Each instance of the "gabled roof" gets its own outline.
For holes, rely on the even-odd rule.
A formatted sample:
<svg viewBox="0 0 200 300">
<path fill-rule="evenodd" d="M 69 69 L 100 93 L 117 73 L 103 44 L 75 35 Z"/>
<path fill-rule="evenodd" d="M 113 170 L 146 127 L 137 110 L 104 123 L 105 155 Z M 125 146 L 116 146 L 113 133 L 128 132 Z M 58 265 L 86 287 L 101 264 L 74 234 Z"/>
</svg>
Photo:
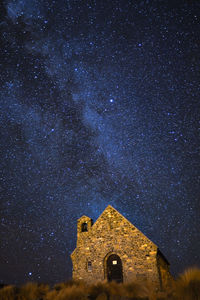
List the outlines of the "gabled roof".
<svg viewBox="0 0 200 300">
<path fill-rule="evenodd" d="M 136 227 L 127 219 L 114 208 L 110 205 L 108 205 L 96 221 L 93 225 L 93 226 L 91 227 L 95 229 L 101 221 L 101 220 L 105 214 L 113 211 L 114 212 L 122 218 L 123 218 L 124 221 L 135 230 L 136 230 L 142 235 L 155 246 L 158 248 L 158 246 L 154 243 L 145 235 Z"/>
<path fill-rule="evenodd" d="M 91 218 L 85 215 L 81 216 L 78 220 L 78 221 L 82 219 L 91 219 Z"/>
</svg>

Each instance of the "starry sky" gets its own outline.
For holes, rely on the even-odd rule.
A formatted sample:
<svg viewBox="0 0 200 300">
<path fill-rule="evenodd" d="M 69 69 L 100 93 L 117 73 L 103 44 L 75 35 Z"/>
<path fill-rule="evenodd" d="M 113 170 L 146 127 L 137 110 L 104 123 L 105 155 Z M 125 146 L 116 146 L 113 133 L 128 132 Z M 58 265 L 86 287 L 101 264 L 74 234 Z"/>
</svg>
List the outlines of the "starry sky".
<svg viewBox="0 0 200 300">
<path fill-rule="evenodd" d="M 199 200 L 200 162 L 199 152 L 200 80 L 199 72 L 200 62 L 200 2 L 195 0 L 90 0 L 2 0 L 0 4 L 0 182 L 0 282 L 18 284 L 31 280 L 52 283 L 64 281 L 70 278 L 72 266 L 70 256 L 76 245 L 76 220 L 84 214 L 96 220 L 109 203 L 156 243 L 171 264 L 171 272 L 176 275 L 187 267 L 195 265 L 200 267 L 200 204 Z"/>
</svg>

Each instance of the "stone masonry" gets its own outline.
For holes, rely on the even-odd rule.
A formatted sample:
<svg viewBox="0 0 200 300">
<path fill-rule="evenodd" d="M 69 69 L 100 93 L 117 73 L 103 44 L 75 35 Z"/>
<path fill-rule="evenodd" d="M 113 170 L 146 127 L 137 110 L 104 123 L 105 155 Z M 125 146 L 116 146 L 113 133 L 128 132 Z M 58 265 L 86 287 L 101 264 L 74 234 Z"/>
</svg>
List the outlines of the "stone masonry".
<svg viewBox="0 0 200 300">
<path fill-rule="evenodd" d="M 95 283 L 98 281 L 108 281 L 110 277 L 108 276 L 114 276 L 112 267 L 116 268 L 116 273 L 121 273 L 120 278 L 123 278 L 122 282 L 141 281 L 147 281 L 154 286 L 157 291 L 162 291 L 170 284 L 171 278 L 169 271 L 169 264 L 156 245 L 150 240 L 115 209 L 109 205 L 103 212 L 93 225 L 92 219 L 86 216 L 82 216 L 78 221 L 77 226 L 77 246 L 71 255 L 73 267 L 73 279 L 83 280 L 88 283 Z M 112 260 L 113 265 L 120 263 L 121 269 L 117 269 L 117 266 L 109 266 L 108 262 L 111 255 L 118 258 Z"/>
</svg>

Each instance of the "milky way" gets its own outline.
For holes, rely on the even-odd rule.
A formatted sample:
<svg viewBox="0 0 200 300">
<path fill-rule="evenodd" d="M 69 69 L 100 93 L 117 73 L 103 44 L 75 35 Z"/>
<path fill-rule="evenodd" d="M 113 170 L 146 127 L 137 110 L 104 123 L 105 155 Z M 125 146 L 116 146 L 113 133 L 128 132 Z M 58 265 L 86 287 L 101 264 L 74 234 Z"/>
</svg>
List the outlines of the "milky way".
<svg viewBox="0 0 200 300">
<path fill-rule="evenodd" d="M 7 0 L 0 3 L 0 28 L 1 32 L 0 65 L 0 154 L 1 158 L 0 181 L 0 281 L 6 283 L 22 283 L 30 280 L 53 283 L 70 279 L 72 267 L 70 257 L 76 242 L 76 220 L 83 214 L 96 220 L 108 204 L 112 205 L 155 243 L 170 261 L 173 274 L 177 274 L 189 266 L 200 265 L 200 209 L 199 196 L 200 164 L 199 153 L 200 79 L 199 75 L 200 59 L 199 39 L 200 25 L 200 5 L 198 1 L 137 0 L 133 1 L 109 0 L 84 1 L 76 0 L 39 1 L 35 0 Z"/>
</svg>

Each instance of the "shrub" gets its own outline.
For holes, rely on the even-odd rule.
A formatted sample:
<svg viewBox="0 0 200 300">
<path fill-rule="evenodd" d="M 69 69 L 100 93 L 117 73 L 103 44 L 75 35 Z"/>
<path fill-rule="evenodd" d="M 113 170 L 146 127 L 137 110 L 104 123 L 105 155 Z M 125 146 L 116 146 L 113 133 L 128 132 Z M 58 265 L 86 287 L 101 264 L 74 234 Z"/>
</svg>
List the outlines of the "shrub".
<svg viewBox="0 0 200 300">
<path fill-rule="evenodd" d="M 72 279 L 65 282 L 56 284 L 55 283 L 54 289 L 56 289 L 58 291 L 64 288 L 74 286 L 85 286 L 85 283 L 83 281 L 79 280 L 74 280 Z"/>
<path fill-rule="evenodd" d="M 0 290 L 0 300 L 14 300 L 16 296 L 17 290 L 18 289 L 14 286 L 11 285 L 7 286 L 6 286 L 1 289 Z"/>
<path fill-rule="evenodd" d="M 100 294 L 104 293 L 105 289 L 105 285 L 101 282 L 97 282 L 99 283 L 92 285 L 88 287 L 88 298 L 91 300 L 95 300 Z"/>
<path fill-rule="evenodd" d="M 187 270 L 182 274 L 181 274 L 175 282 L 174 287 L 174 294 L 176 299 L 181 300 L 200 300 L 200 269 L 196 268 L 191 268 Z"/>
<path fill-rule="evenodd" d="M 30 282 L 22 286 L 18 291 L 17 298 L 15 299 L 20 300 L 38 300 L 43 299 L 49 289 L 49 286 L 47 285 L 42 284 L 38 284 Z"/>
<path fill-rule="evenodd" d="M 77 282 L 72 281 L 68 282 L 59 284 L 56 285 L 54 290 L 53 290 L 48 293 L 47 294 L 45 299 L 48 300 L 82 300 L 87 299 L 87 293 L 88 295 L 87 288 L 83 282 Z"/>
</svg>

